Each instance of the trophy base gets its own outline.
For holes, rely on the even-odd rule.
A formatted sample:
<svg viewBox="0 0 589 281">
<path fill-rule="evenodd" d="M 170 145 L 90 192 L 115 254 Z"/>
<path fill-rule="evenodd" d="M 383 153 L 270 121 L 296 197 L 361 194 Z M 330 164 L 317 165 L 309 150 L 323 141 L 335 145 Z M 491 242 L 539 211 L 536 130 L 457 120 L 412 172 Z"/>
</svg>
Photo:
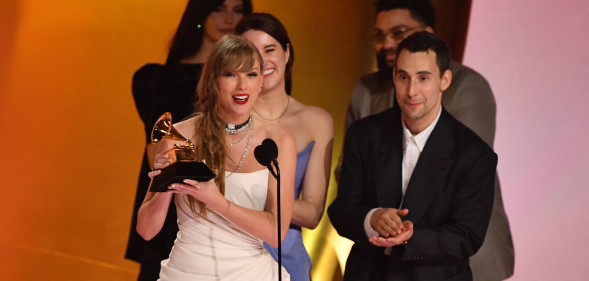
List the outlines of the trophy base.
<svg viewBox="0 0 589 281">
<path fill-rule="evenodd" d="M 202 162 L 176 162 L 161 170 L 161 174 L 153 178 L 149 192 L 168 192 L 168 186 L 174 183 L 183 183 L 183 180 L 188 179 L 199 181 L 208 181 L 215 177 L 215 174 Z"/>
</svg>

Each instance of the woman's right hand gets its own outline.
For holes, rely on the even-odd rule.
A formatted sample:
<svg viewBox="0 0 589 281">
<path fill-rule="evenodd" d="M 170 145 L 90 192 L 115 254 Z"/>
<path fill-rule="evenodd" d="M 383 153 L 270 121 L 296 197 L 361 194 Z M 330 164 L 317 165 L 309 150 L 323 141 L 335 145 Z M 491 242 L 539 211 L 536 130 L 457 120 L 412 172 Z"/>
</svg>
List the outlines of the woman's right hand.
<svg viewBox="0 0 589 281">
<path fill-rule="evenodd" d="M 157 154 L 155 157 L 155 163 L 153 168 L 151 172 L 148 173 L 148 176 L 152 179 L 160 174 L 162 169 L 168 166 L 172 163 L 172 159 L 166 154 Z"/>
</svg>

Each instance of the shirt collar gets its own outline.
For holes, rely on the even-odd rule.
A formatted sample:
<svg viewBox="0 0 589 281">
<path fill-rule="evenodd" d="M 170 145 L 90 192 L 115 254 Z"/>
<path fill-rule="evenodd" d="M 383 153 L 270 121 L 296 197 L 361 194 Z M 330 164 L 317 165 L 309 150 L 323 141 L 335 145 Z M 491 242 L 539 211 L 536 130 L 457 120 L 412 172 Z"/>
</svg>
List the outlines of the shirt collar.
<svg viewBox="0 0 589 281">
<path fill-rule="evenodd" d="M 441 115 L 442 110 L 441 106 L 438 114 L 435 120 L 424 130 L 423 131 L 416 135 L 412 135 L 408 128 L 407 128 L 403 118 L 402 116 L 402 123 L 404 135 L 404 150 L 406 147 L 407 143 L 411 137 L 413 137 L 417 145 L 420 152 L 422 152 L 425 145 L 427 141 L 438 121 Z"/>
</svg>

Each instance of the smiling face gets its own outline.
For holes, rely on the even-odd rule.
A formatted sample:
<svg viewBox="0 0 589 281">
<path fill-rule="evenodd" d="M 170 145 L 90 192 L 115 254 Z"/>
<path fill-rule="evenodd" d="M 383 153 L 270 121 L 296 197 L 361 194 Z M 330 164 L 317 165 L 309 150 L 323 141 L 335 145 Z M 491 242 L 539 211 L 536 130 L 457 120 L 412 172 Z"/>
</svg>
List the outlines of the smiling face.
<svg viewBox="0 0 589 281">
<path fill-rule="evenodd" d="M 227 0 L 207 17 L 204 26 L 204 34 L 205 38 L 212 42 L 216 42 L 221 39 L 224 35 L 233 33 L 236 25 L 244 16 L 243 1 L 241 0 Z"/>
<path fill-rule="evenodd" d="M 285 51 L 278 41 L 268 34 L 262 31 L 256 30 L 250 30 L 242 34 L 242 36 L 254 44 L 261 54 L 264 61 L 263 67 L 264 71 L 263 86 L 263 91 L 269 91 L 278 87 L 281 89 L 285 89 L 285 77 L 286 65 L 290 56 L 289 47 Z"/>
<path fill-rule="evenodd" d="M 440 76 L 440 71 L 436 61 L 436 53 L 432 51 L 412 53 L 405 49 L 400 52 L 394 72 L 394 81 L 397 100 L 402 112 L 405 123 L 413 134 L 418 134 L 430 125 L 436 118 L 439 112 L 441 106 L 442 92 L 447 89 L 451 81 L 452 75 L 450 70 L 446 70 L 442 76 Z"/>
<path fill-rule="evenodd" d="M 219 90 L 218 98 L 219 110 L 220 115 L 226 122 L 239 123 L 245 122 L 249 117 L 251 108 L 257 99 L 263 79 L 261 72 L 260 63 L 256 58 L 256 61 L 251 69 L 247 70 L 239 67 L 235 70 L 226 70 L 217 78 Z"/>
</svg>

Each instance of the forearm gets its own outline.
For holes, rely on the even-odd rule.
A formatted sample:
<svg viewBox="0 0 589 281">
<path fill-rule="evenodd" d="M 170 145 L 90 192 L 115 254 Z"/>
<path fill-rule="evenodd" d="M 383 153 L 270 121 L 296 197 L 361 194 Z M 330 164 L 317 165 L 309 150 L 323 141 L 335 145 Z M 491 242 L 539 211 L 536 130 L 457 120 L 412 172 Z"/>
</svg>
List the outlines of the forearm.
<svg viewBox="0 0 589 281">
<path fill-rule="evenodd" d="M 328 214 L 332 224 L 340 236 L 342 236 L 356 242 L 362 241 L 368 243 L 366 232 L 364 227 L 364 223 L 366 216 L 372 208 L 364 206 L 350 206 L 349 204 L 342 202 L 336 202 L 337 198 L 333 204 L 328 207 Z"/>
<path fill-rule="evenodd" d="M 447 225 L 438 227 L 430 227 L 418 226 L 414 227 L 414 232 L 405 249 L 402 260 L 411 260 L 432 261 L 452 259 L 464 259 L 474 255 L 482 244 L 484 236 L 481 238 L 475 237 L 467 230 L 457 225 Z"/>
<path fill-rule="evenodd" d="M 236 225 L 250 234 L 264 241 L 273 247 L 278 247 L 277 230 L 277 216 L 270 212 L 266 211 L 259 211 L 243 207 L 233 203 L 228 200 L 223 201 L 218 203 L 213 206 L 209 205 L 210 208 L 216 211 L 223 216 Z M 290 208 L 284 207 L 284 200 L 283 203 L 281 215 L 281 242 L 285 239 L 290 223 L 291 213 Z M 291 206 L 291 204 L 285 204 Z"/>
<path fill-rule="evenodd" d="M 294 200 L 294 203 L 291 223 L 307 228 L 312 229 L 316 228 L 320 221 L 323 215 L 324 208 L 324 204 L 320 204 L 311 202 L 303 199 L 304 200 Z"/>
<path fill-rule="evenodd" d="M 150 240 L 159 233 L 165 221 L 166 217 L 173 195 L 169 193 L 155 193 L 154 195 L 143 203 L 139 209 L 136 228 L 138 233 L 146 240 Z"/>
</svg>

